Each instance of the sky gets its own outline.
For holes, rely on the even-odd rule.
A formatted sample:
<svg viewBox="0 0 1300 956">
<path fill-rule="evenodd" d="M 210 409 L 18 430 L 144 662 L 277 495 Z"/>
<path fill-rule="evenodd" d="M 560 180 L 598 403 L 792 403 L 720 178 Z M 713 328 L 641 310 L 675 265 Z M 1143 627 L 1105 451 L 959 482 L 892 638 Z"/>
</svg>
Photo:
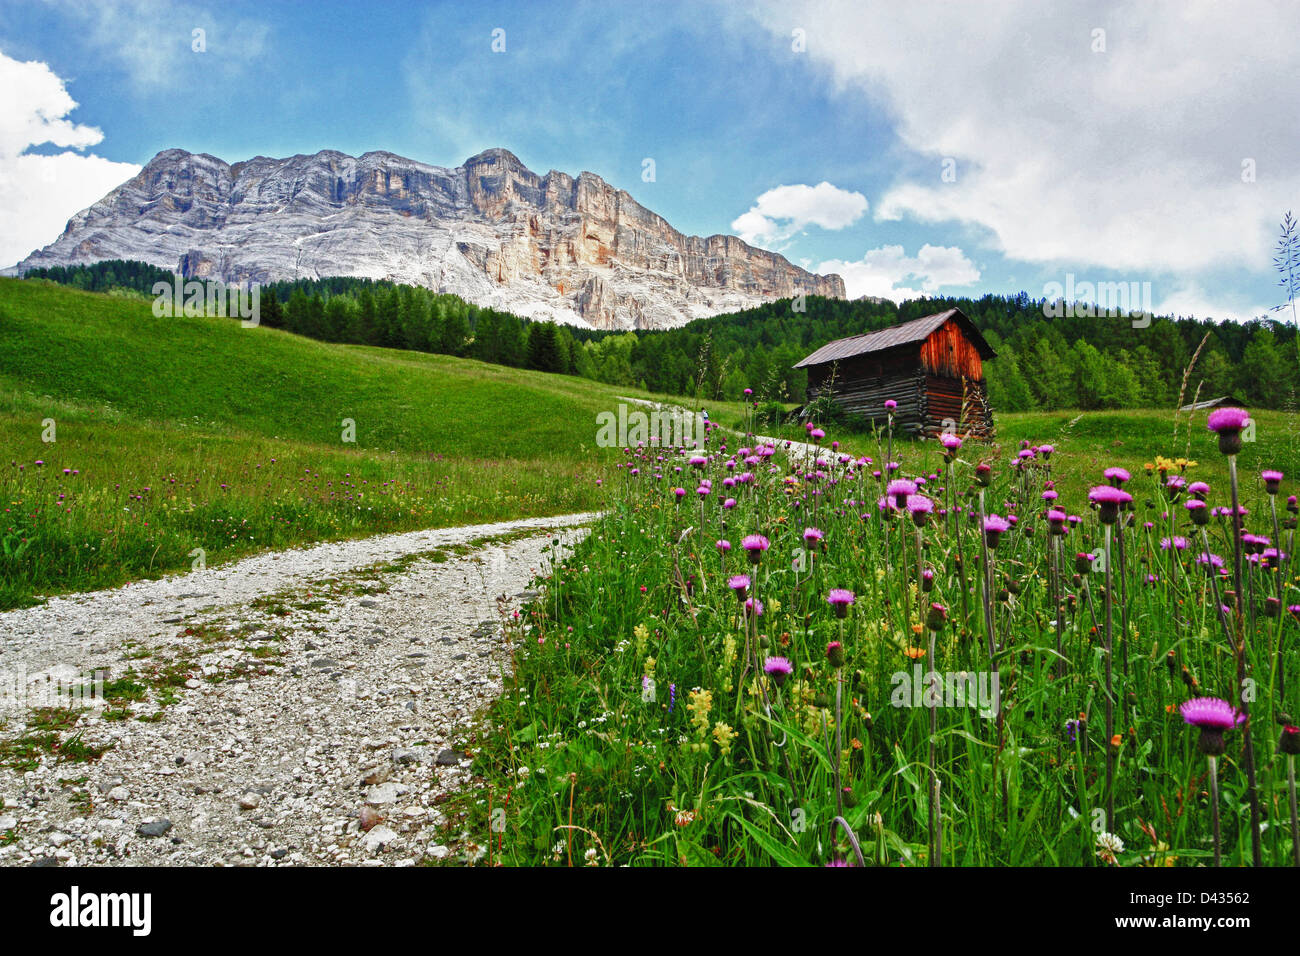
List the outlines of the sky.
<svg viewBox="0 0 1300 956">
<path fill-rule="evenodd" d="M 5 0 L 0 5 L 0 267 L 56 239 L 70 217 L 137 173 L 157 152 L 174 146 L 234 161 L 334 149 L 354 155 L 380 149 L 448 168 L 489 147 L 506 147 L 534 171 L 594 172 L 690 235 L 735 234 L 813 271 L 843 275 L 849 296 L 915 297 L 1027 292 L 1037 298 L 1101 283 L 1138 283 L 1150 312 L 1220 318 L 1263 315 L 1286 298 L 1273 263 L 1282 217 L 1300 206 L 1300 4 L 1249 2 L 920 2 L 873 4 L 811 0 L 736 3 L 604 2 L 206 2 L 147 0 Z"/>
</svg>

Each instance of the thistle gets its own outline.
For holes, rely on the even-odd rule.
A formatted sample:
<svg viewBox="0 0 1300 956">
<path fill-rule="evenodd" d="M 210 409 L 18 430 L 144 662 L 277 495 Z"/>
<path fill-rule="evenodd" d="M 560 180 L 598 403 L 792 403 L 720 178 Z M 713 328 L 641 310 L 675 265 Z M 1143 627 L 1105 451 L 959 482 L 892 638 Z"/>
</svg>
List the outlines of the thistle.
<svg viewBox="0 0 1300 956">
<path fill-rule="evenodd" d="M 1181 705 L 1180 711 L 1186 723 L 1199 728 L 1198 749 L 1206 756 L 1208 764 L 1214 849 L 1214 867 L 1221 866 L 1221 841 L 1217 768 L 1217 759 L 1226 749 L 1223 733 L 1247 720 L 1246 715 L 1221 699 L 1203 697 L 1190 700 Z"/>
<path fill-rule="evenodd" d="M 1240 699 L 1248 677 L 1242 614 L 1242 552 L 1243 510 L 1240 505 L 1237 458 L 1242 446 L 1242 433 L 1251 422 L 1248 413 L 1242 408 L 1220 408 L 1210 413 L 1207 419 L 1207 428 L 1217 434 L 1219 449 L 1227 458 L 1229 472 L 1234 553 L 1234 633 L 1233 642 L 1236 656 L 1238 695 Z M 1263 865 L 1260 831 L 1260 810 L 1248 703 L 1242 698 L 1241 705 L 1243 720 L 1243 761 L 1247 774 L 1247 790 L 1251 811 L 1252 861 L 1256 867 Z"/>
</svg>

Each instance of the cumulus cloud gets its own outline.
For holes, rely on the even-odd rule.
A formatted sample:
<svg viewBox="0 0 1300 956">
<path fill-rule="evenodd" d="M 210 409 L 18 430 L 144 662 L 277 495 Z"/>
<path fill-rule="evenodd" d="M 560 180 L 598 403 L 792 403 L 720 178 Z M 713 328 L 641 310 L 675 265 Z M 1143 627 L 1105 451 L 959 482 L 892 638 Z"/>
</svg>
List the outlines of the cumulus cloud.
<svg viewBox="0 0 1300 956">
<path fill-rule="evenodd" d="M 868 201 L 861 193 L 845 190 L 824 181 L 815 186 L 800 184 L 779 186 L 761 194 L 750 209 L 731 223 L 734 233 L 749 244 L 762 246 L 788 238 L 810 225 L 829 230 L 843 229 L 860 219 L 868 209 Z"/>
<path fill-rule="evenodd" d="M 94 155 L 67 151 L 46 155 L 28 153 L 30 147 L 46 144 L 82 151 L 104 139 L 100 129 L 66 119 L 77 106 L 62 81 L 43 61 L 16 61 L 0 53 L 0 86 L 10 94 L 0 99 L 0 267 L 13 264 L 37 248 L 54 240 L 72 215 L 101 198 L 106 192 L 138 173 L 139 165 L 113 162 Z"/>
<path fill-rule="evenodd" d="M 845 0 L 768 0 L 755 15 L 776 35 L 787 39 L 793 24 L 806 30 L 808 55 L 839 94 L 866 96 L 889 111 L 902 144 L 933 161 L 933 176 L 909 174 L 888 188 L 876 205 L 877 218 L 981 226 L 1007 257 L 1030 262 L 1065 262 L 1129 271 L 1134 280 L 1219 266 L 1267 271 L 1278 219 L 1300 193 L 1300 130 L 1282 107 L 1300 86 L 1300 57 L 1294 55 L 1300 5 L 1243 1 L 1226 5 L 1204 0 L 1153 0 L 1140 4 L 1100 0 L 1008 0 L 995 4 L 861 4 Z"/>
<path fill-rule="evenodd" d="M 915 257 L 908 257 L 902 245 L 889 245 L 870 250 L 858 261 L 827 260 L 814 269 L 819 274 L 840 274 L 845 282 L 847 296 L 851 299 L 866 296 L 885 298 L 898 302 L 935 294 L 944 286 L 963 286 L 979 281 L 980 272 L 959 247 L 944 247 L 927 244 L 922 246 Z M 900 284 L 910 280 L 911 285 Z"/>
</svg>

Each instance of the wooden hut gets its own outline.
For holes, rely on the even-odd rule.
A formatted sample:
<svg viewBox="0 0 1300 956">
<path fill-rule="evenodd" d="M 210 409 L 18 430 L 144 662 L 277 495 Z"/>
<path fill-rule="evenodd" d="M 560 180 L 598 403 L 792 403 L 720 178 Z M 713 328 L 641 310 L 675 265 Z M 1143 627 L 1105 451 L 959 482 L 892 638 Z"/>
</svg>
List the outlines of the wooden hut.
<svg viewBox="0 0 1300 956">
<path fill-rule="evenodd" d="M 959 433 L 991 437 L 993 426 L 982 363 L 996 354 L 969 318 L 956 308 L 879 330 L 829 342 L 793 366 L 808 370 L 808 401 L 828 393 L 848 412 L 882 424 L 886 418 L 885 402 L 891 399 L 898 403 L 894 416 L 895 428 L 916 434 L 935 435 L 954 426 Z"/>
</svg>

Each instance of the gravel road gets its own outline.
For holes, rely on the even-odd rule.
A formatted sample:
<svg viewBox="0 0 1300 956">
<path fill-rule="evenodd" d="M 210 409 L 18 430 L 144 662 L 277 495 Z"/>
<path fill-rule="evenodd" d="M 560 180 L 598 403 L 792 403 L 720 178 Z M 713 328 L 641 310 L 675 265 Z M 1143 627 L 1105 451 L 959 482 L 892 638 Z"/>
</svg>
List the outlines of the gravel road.
<svg viewBox="0 0 1300 956">
<path fill-rule="evenodd" d="M 53 598 L 41 607 L 0 613 L 0 865 L 411 865 L 448 858 L 460 832 L 439 810 L 448 793 L 467 782 L 470 762 L 456 748 L 456 731 L 500 690 L 502 669 L 509 661 L 502 624 L 554 558 L 553 537 L 566 549 L 579 541 L 596 514 L 575 515 L 389 535 L 259 555 L 234 564 L 108 590 Z M 83 696 L 74 712 L 41 710 L 58 688 L 92 686 L 98 670 L 109 698 Z M 87 760 L 77 746 L 108 750 Z"/>
</svg>

